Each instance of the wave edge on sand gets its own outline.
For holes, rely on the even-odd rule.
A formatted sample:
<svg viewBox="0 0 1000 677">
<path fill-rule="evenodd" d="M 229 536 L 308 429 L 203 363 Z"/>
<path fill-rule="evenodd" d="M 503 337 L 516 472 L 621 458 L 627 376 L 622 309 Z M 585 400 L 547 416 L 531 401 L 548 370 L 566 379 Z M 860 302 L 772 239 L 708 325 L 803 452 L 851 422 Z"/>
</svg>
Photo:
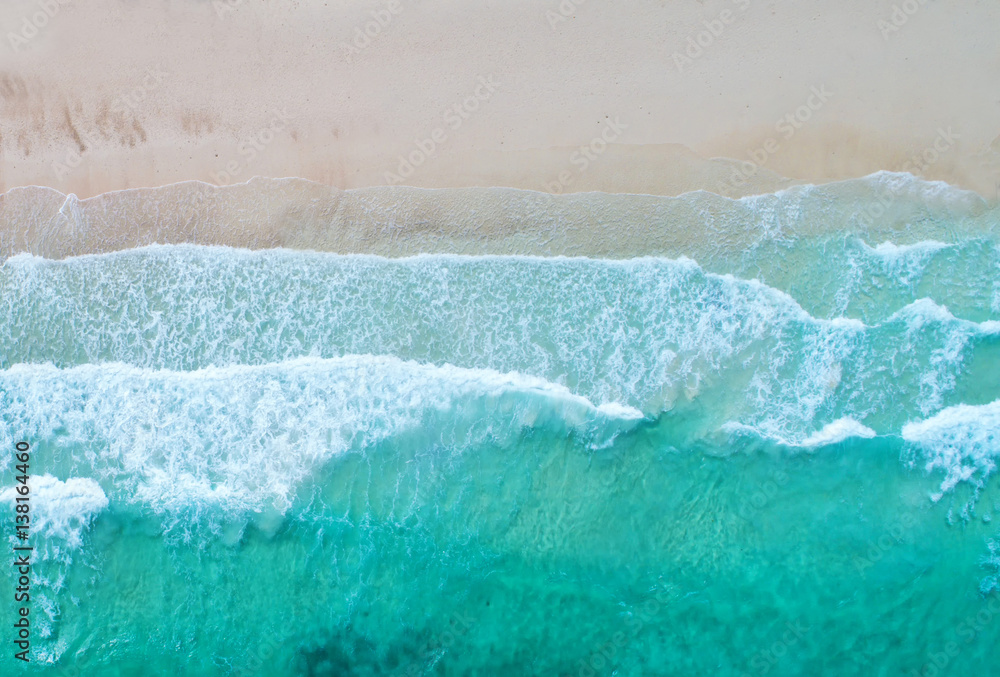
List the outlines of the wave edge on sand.
<svg viewBox="0 0 1000 677">
<path fill-rule="evenodd" d="M 844 230 L 905 245 L 932 237 L 948 241 L 948 231 L 996 234 L 998 221 L 997 208 L 973 192 L 904 174 L 881 172 L 863 178 L 818 185 L 798 185 L 776 192 L 734 199 L 703 190 L 672 197 L 624 193 L 579 193 L 556 195 L 530 190 L 497 187 L 429 189 L 402 186 L 340 189 L 304 179 L 255 177 L 244 183 L 220 187 L 195 180 L 158 187 L 119 190 L 84 199 L 45 187 L 18 187 L 0 195 L 0 260 L 23 252 L 56 259 L 80 254 L 109 252 L 152 244 L 194 243 L 254 249 L 283 248 L 396 256 L 431 253 L 567 255 L 624 258 L 646 255 L 689 255 L 697 258 L 707 248 L 740 251 L 766 240 Z"/>
</svg>

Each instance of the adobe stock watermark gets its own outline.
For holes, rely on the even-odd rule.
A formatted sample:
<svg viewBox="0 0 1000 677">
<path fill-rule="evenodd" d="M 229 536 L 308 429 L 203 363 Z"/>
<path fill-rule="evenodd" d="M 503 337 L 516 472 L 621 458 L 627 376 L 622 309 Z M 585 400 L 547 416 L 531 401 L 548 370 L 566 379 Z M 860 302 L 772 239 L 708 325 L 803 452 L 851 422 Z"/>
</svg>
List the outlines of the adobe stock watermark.
<svg viewBox="0 0 1000 677">
<path fill-rule="evenodd" d="M 265 664 L 272 660 L 281 646 L 273 634 L 267 634 L 252 654 L 248 652 L 235 667 L 230 674 L 234 677 L 250 677 L 271 672 L 264 670 Z"/>
<path fill-rule="evenodd" d="M 545 17 L 549 24 L 552 31 L 556 30 L 559 24 L 564 23 L 573 16 L 578 8 L 587 2 L 587 0 L 562 0 L 555 10 L 551 9 L 546 10 Z"/>
<path fill-rule="evenodd" d="M 477 79 L 477 83 L 470 95 L 446 108 L 442 114 L 443 124 L 433 129 L 428 136 L 414 140 L 414 149 L 405 154 L 399 155 L 396 172 L 386 171 L 384 175 L 385 185 L 397 185 L 413 175 L 419 167 L 436 156 L 441 147 L 450 139 L 446 128 L 453 132 L 457 131 L 480 109 L 483 104 L 491 99 L 501 84 L 492 73 L 487 76 L 480 75 Z"/>
<path fill-rule="evenodd" d="M 218 172 L 209 172 L 213 183 L 218 186 L 224 186 L 231 183 L 248 169 L 262 152 L 276 139 L 281 132 L 287 129 L 289 121 L 294 118 L 284 109 L 274 111 L 273 116 L 268 124 L 255 132 L 248 138 L 238 144 L 237 151 L 241 157 L 232 159 Z"/>
<path fill-rule="evenodd" d="M 945 128 L 938 128 L 935 140 L 921 151 L 913 155 L 899 166 L 895 171 L 904 172 L 923 178 L 928 170 L 936 164 L 954 148 L 961 137 L 949 127 Z M 857 216 L 861 225 L 868 227 L 873 226 L 876 219 L 881 218 L 898 197 L 895 191 L 889 191 L 881 194 Z"/>
<path fill-rule="evenodd" d="M 419 0 L 386 0 L 381 6 L 368 12 L 372 19 L 363 24 L 355 27 L 350 42 L 341 42 L 340 47 L 343 55 L 349 64 L 359 55 L 372 44 L 393 21 L 395 17 L 402 13 L 408 4 L 413 4 Z"/>
<path fill-rule="evenodd" d="M 862 577 L 867 577 L 867 570 L 877 564 L 886 554 L 899 545 L 910 542 L 909 533 L 918 523 L 910 513 L 904 513 L 898 520 L 891 523 L 876 540 L 869 542 L 864 558 L 855 554 L 854 561 L 855 569 Z"/>
<path fill-rule="evenodd" d="M 433 662 L 435 658 L 439 656 L 441 652 L 450 650 L 455 644 L 459 638 L 467 634 L 475 626 L 475 621 L 458 612 L 453 612 L 450 616 L 447 629 L 431 637 L 417 652 L 421 658 L 405 667 L 401 667 L 387 674 L 400 677 L 420 677 L 427 674 L 428 668 L 433 666 L 427 664 Z"/>
<path fill-rule="evenodd" d="M 876 25 L 880 31 L 884 41 L 888 41 L 892 35 L 898 32 L 909 20 L 914 15 L 924 6 L 928 4 L 929 0 L 905 0 L 902 3 L 893 5 L 891 15 L 886 19 L 881 19 L 877 20 Z"/>
<path fill-rule="evenodd" d="M 750 4 L 752 0 L 731 0 L 732 4 L 736 6 L 736 10 L 724 9 L 714 18 L 710 20 L 703 20 L 702 25 L 706 29 L 688 36 L 683 52 L 676 51 L 672 54 L 672 58 L 679 73 L 683 73 L 685 68 L 691 65 L 705 53 L 723 34 L 729 26 L 736 22 L 737 18 L 744 13 Z"/>
<path fill-rule="evenodd" d="M 1000 613 L 1000 596 L 993 594 L 988 599 L 982 608 L 973 616 L 966 617 L 952 631 L 956 638 L 946 642 L 936 651 L 927 651 L 926 660 L 918 669 L 911 668 L 906 677 L 938 677 L 944 674 L 954 660 L 962 653 L 963 649 L 974 642 L 981 635 Z"/>
<path fill-rule="evenodd" d="M 743 160 L 734 169 L 726 185 L 731 189 L 742 187 L 764 167 L 772 156 L 782 148 L 782 141 L 790 141 L 801 128 L 833 97 L 834 93 L 827 90 L 825 85 L 811 87 L 811 92 L 803 103 L 777 120 L 773 128 L 781 137 L 769 137 L 761 146 L 747 150 L 748 160 Z"/>
<path fill-rule="evenodd" d="M 67 148 L 63 161 L 53 161 L 51 168 L 58 181 L 65 178 L 82 164 L 86 150 L 99 144 L 105 136 L 97 126 L 93 124 L 76 128 L 71 119 L 67 108 L 65 114 L 67 126 L 77 146 Z M 142 104 L 150 93 L 157 89 L 170 74 L 160 67 L 147 69 L 145 75 L 138 85 L 128 92 L 114 99 L 111 104 L 111 112 L 121 120 L 125 120 L 129 114 L 133 114 Z"/>
<path fill-rule="evenodd" d="M 601 133 L 593 138 L 588 144 L 582 145 L 569 156 L 569 163 L 575 167 L 575 173 L 568 168 L 561 170 L 553 180 L 544 182 L 544 189 L 548 192 L 554 194 L 561 194 L 602 155 L 606 152 L 609 145 L 619 139 L 623 132 L 629 127 L 617 117 L 607 123 Z"/>
<path fill-rule="evenodd" d="M 805 635 L 811 630 L 811 626 L 803 626 L 800 620 L 786 622 L 782 636 L 767 647 L 756 652 L 751 658 L 749 662 L 752 673 L 744 673 L 742 677 L 750 677 L 750 674 L 759 675 L 764 675 L 770 672 L 789 652 L 795 646 L 804 639 Z"/>
<path fill-rule="evenodd" d="M 912 156 L 901 165 L 900 171 L 906 172 L 916 175 L 923 175 L 955 146 L 955 141 L 962 138 L 949 127 L 945 128 L 937 128 L 937 135 L 932 143 L 920 152 Z"/>
<path fill-rule="evenodd" d="M 22 18 L 21 26 L 17 32 L 11 31 L 7 33 L 7 40 L 10 47 L 15 53 L 37 36 L 61 10 L 65 6 L 71 4 L 72 0 L 36 0 L 39 10 Z"/>
<path fill-rule="evenodd" d="M 624 620 L 625 629 L 616 631 L 607 641 L 592 649 L 584 659 L 580 659 L 577 663 L 576 677 L 596 677 L 601 672 L 614 665 L 614 661 L 619 652 L 623 652 L 628 643 L 630 638 L 634 638 L 646 625 L 654 621 L 662 608 L 671 602 L 668 591 L 660 589 L 656 593 L 653 598 L 646 601 L 638 608 L 636 613 L 627 616 Z"/>
</svg>

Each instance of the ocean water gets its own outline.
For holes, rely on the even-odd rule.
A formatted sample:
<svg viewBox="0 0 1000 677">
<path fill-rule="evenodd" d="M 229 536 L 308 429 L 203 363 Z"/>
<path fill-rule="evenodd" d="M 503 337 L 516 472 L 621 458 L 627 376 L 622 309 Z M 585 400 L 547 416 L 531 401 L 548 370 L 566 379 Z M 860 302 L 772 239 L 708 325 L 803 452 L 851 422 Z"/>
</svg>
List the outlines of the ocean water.
<svg viewBox="0 0 1000 677">
<path fill-rule="evenodd" d="M 630 221 L 648 196 L 587 196 L 635 242 L 650 233 L 648 249 L 562 257 L 508 233 L 506 254 L 479 240 L 419 246 L 434 253 L 398 256 L 187 244 L 150 244 L 79 256 L 43 256 L 52 240 L 30 237 L 19 254 L 15 234 L 40 227 L 24 209 L 6 228 L 8 255 L 0 266 L 0 520 L 13 553 L 18 442 L 30 443 L 33 553 L 31 664 L 14 661 L 14 567 L 0 567 L 3 674 L 74 675 L 990 675 L 1000 667 L 1000 492 L 993 477 L 1000 452 L 1000 238 L 998 212 L 953 189 L 911 181 L 888 208 L 880 190 L 859 191 L 846 206 L 843 187 L 731 201 L 721 214 L 710 195 L 670 206 L 687 214 L 670 238 L 663 224 Z M 756 223 L 752 241 L 683 235 L 718 224 L 729 213 L 732 238 Z"/>
</svg>

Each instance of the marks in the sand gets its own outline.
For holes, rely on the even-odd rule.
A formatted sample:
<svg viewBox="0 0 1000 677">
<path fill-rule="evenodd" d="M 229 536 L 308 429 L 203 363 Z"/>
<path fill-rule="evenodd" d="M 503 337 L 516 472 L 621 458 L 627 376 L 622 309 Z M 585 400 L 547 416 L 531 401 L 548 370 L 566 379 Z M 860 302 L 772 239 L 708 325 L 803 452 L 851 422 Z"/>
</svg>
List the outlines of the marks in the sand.
<svg viewBox="0 0 1000 677">
<path fill-rule="evenodd" d="M 149 68 L 131 90 L 118 94 L 112 98 L 105 98 L 89 111 L 87 106 L 78 101 L 71 106 L 64 99 L 61 114 L 63 138 L 69 137 L 70 143 L 50 166 L 57 180 L 62 180 L 83 163 L 83 154 L 97 147 L 111 145 L 132 148 L 147 141 L 149 135 L 140 120 L 139 114 L 147 98 L 169 74 L 160 68 Z"/>
<path fill-rule="evenodd" d="M 32 143 L 44 127 L 46 117 L 40 86 L 10 71 L 0 71 L 0 117 L 4 122 L 6 134 L 0 137 L 0 154 L 11 151 L 24 157 L 30 156 L 33 149 Z M 4 143 L 12 143 L 13 147 L 9 149 Z"/>
<path fill-rule="evenodd" d="M 9 72 L 0 72 L 0 98 L 4 103 L 25 101 L 28 97 L 28 91 L 27 86 L 23 78 Z"/>
<path fill-rule="evenodd" d="M 58 181 L 64 178 L 83 163 L 85 154 L 99 148 L 119 147 L 133 148 L 147 141 L 149 136 L 141 114 L 148 102 L 150 93 L 169 75 L 161 69 L 148 69 L 135 79 L 135 86 L 129 91 L 97 92 L 95 97 L 82 98 L 68 95 L 59 89 L 48 86 L 27 75 L 0 70 L 0 117 L 4 120 L 5 132 L 0 138 L 0 152 L 16 158 L 27 158 L 33 155 L 49 155 L 45 161 Z"/>
<path fill-rule="evenodd" d="M 185 134 L 196 137 L 200 137 L 206 134 L 211 134 L 215 128 L 215 123 L 211 115 L 204 111 L 186 111 L 180 117 L 181 126 Z"/>
<path fill-rule="evenodd" d="M 71 114 L 68 106 L 64 106 L 64 125 L 70 137 L 75 143 L 81 153 L 86 151 L 87 148 L 82 139 L 79 132 L 73 122 Z"/>
<path fill-rule="evenodd" d="M 62 139 L 69 139 L 66 149 L 52 165 L 52 170 L 58 180 L 63 178 L 82 163 L 84 154 L 88 151 L 104 145 L 115 145 L 132 148 L 147 140 L 147 133 L 134 112 L 117 108 L 111 102 L 104 100 L 98 106 L 96 111 L 89 113 L 82 103 L 78 102 L 72 105 L 64 102 L 61 117 L 61 125 Z"/>
</svg>

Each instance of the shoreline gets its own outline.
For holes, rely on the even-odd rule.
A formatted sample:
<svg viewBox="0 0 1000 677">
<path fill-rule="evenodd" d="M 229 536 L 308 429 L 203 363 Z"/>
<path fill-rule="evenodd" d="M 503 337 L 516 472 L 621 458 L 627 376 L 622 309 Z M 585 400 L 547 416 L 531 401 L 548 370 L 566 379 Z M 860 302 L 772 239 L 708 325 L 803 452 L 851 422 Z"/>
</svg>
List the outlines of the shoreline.
<svg viewBox="0 0 1000 677">
<path fill-rule="evenodd" d="M 0 194 L 19 187 L 44 186 L 85 199 L 123 190 L 162 188 L 194 180 L 220 189 L 256 179 L 299 179 L 342 190 L 399 186 L 428 189 L 473 188 L 506 188 L 535 191 L 555 195 L 595 192 L 674 197 L 701 190 L 732 198 L 771 193 L 797 185 L 824 185 L 868 177 L 879 172 L 906 173 L 929 182 L 941 182 L 976 193 L 988 201 L 1000 201 L 1000 152 L 995 153 L 995 166 L 985 163 L 978 173 L 954 164 L 938 164 L 954 146 L 949 131 L 942 129 L 921 150 L 907 151 L 897 148 L 886 156 L 894 159 L 883 164 L 871 163 L 866 172 L 820 171 L 806 167 L 818 153 L 806 152 L 788 161 L 802 170 L 792 175 L 776 171 L 769 166 L 772 137 L 750 147 L 744 159 L 720 155 L 705 158 L 681 144 L 624 145 L 611 143 L 602 146 L 600 155 L 580 152 L 587 146 L 513 151 L 473 151 L 432 156 L 434 170 L 403 177 L 399 170 L 407 159 L 399 154 L 395 168 L 386 161 L 379 165 L 390 169 L 357 169 L 354 176 L 332 177 L 324 171 L 282 174 L 283 162 L 240 167 L 237 174 L 229 174 L 226 169 L 185 169 L 182 164 L 166 181 L 139 167 L 146 159 L 135 156 L 114 160 L 121 163 L 114 171 L 80 165 L 89 171 L 70 174 L 65 181 L 45 181 L 52 176 L 37 166 L 22 173 L 25 182 L 10 186 L 0 181 Z M 278 159 L 295 153 L 290 149 L 276 149 Z M 256 170 L 274 169 L 272 173 L 260 173 Z"/>
<path fill-rule="evenodd" d="M 124 250 L 151 244 L 206 244 L 255 250 L 276 248 L 403 257 L 424 253 L 439 253 L 629 258 L 651 255 L 700 257 L 739 251 L 787 234 L 822 237 L 826 233 L 850 231 L 872 242 L 906 244 L 936 237 L 947 230 L 998 239 L 998 207 L 973 192 L 903 174 L 880 172 L 867 177 L 819 185 L 801 184 L 754 196 L 731 198 L 699 189 L 676 196 L 595 192 L 556 194 L 513 188 L 457 188 L 381 187 L 342 190 L 299 178 L 272 179 L 259 177 L 221 188 L 203 182 L 187 181 L 156 188 L 118 190 L 83 199 L 46 187 L 17 187 L 0 195 L 0 260 L 25 252 L 51 259 Z"/>
</svg>

